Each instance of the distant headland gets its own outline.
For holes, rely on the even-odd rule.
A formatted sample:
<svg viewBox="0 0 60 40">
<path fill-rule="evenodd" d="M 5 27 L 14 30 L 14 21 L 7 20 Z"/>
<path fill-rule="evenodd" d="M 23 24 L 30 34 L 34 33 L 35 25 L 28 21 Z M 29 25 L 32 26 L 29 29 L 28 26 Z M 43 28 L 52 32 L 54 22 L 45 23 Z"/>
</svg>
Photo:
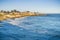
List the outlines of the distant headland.
<svg viewBox="0 0 60 40">
<path fill-rule="evenodd" d="M 1 10 L 0 13 L 0 21 L 3 20 L 5 20 L 11 18 L 11 19 L 15 18 L 19 18 L 29 16 L 41 16 L 46 14 L 42 14 L 38 12 L 33 12 L 27 11 L 21 12 L 16 10 L 6 11 Z"/>
</svg>

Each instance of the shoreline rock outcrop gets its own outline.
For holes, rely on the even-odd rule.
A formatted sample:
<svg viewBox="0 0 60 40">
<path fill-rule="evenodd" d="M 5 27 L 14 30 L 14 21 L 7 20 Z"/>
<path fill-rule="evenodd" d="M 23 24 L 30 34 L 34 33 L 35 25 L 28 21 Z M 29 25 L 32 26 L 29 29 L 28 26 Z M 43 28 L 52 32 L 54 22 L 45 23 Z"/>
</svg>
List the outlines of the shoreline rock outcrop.
<svg viewBox="0 0 60 40">
<path fill-rule="evenodd" d="M 29 16 L 41 16 L 46 14 L 42 14 L 35 12 L 29 12 L 31 11 L 22 12 L 14 10 L 15 11 L 8 12 L 10 11 L 0 11 L 0 21 L 3 20 L 5 20 L 11 18 L 19 18 Z"/>
</svg>

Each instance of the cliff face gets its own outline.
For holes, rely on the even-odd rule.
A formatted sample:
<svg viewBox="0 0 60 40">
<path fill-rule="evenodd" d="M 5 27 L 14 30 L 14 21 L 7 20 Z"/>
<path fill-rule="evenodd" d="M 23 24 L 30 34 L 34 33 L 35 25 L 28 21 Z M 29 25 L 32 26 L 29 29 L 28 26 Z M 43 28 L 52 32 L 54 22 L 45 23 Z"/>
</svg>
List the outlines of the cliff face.
<svg viewBox="0 0 60 40">
<path fill-rule="evenodd" d="M 29 11 L 25 12 L 18 12 L 14 11 L 16 12 L 12 11 L 14 12 L 0 12 L 0 20 L 5 20 L 9 18 L 19 18 L 27 16 L 40 16 L 45 14 L 40 14 L 33 12 L 27 12 Z"/>
</svg>

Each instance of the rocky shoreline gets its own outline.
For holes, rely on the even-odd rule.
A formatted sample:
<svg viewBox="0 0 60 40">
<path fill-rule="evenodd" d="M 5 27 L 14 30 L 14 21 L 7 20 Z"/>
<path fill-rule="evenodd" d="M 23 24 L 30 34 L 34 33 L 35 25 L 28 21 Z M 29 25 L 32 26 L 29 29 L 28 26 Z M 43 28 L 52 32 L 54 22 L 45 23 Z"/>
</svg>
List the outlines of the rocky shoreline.
<svg viewBox="0 0 60 40">
<path fill-rule="evenodd" d="M 41 16 L 46 14 L 41 14 L 37 12 L 32 12 L 28 11 L 22 12 L 14 10 L 10 11 L 5 11 L 1 10 L 0 13 L 0 20 L 5 20 L 11 18 L 19 18 L 29 16 Z"/>
</svg>

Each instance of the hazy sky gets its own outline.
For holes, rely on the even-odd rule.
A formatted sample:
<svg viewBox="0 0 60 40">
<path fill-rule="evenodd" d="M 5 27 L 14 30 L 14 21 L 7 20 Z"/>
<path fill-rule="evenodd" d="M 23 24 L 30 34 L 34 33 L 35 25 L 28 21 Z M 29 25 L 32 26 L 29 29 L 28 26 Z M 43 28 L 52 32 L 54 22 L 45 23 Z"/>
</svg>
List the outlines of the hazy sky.
<svg viewBox="0 0 60 40">
<path fill-rule="evenodd" d="M 60 13 L 60 0 L 0 0 L 0 10 L 11 10 L 15 9 L 21 11 L 28 11 L 26 10 L 31 11 L 36 11 L 44 13 Z"/>
</svg>

